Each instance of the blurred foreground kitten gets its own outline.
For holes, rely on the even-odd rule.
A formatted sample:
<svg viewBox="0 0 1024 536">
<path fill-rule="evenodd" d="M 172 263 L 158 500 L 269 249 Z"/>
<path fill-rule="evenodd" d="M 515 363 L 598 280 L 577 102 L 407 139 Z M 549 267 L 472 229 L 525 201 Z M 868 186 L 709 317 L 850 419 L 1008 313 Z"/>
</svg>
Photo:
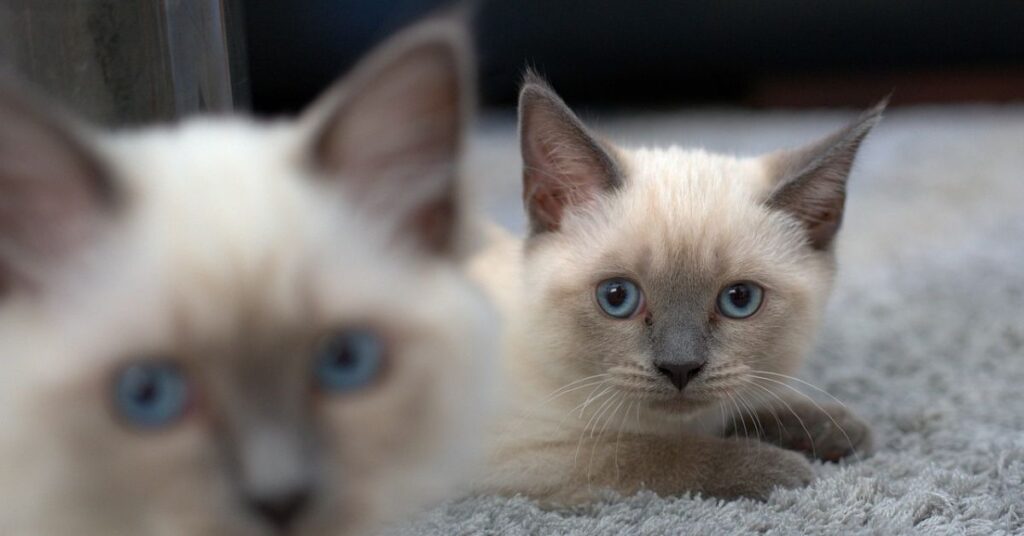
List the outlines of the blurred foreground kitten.
<svg viewBox="0 0 1024 536">
<path fill-rule="evenodd" d="M 373 54 L 297 121 L 263 123 L 244 118 L 200 118 L 172 126 L 111 134 L 97 133 L 50 114 L 28 96 L 0 89 L 0 491 L 0 535 L 174 535 L 351 534 L 446 491 L 466 459 L 484 384 L 479 376 L 489 352 L 489 307 L 459 273 L 459 252 L 464 245 L 458 158 L 471 92 L 461 29 L 433 21 L 410 29 Z"/>
<path fill-rule="evenodd" d="M 846 181 L 859 145 L 881 116 L 882 104 L 845 128 L 805 148 L 743 159 L 678 148 L 625 150 L 596 139 L 545 83 L 531 75 L 520 93 L 520 137 L 524 168 L 524 198 L 531 228 L 525 241 L 498 235 L 492 247 L 473 261 L 473 270 L 499 301 L 507 319 L 503 375 L 510 384 L 507 414 L 500 423 L 481 491 L 508 494 L 521 493 L 548 503 L 571 504 L 595 499 L 597 490 L 609 488 L 627 494 L 646 488 L 661 494 L 696 492 L 719 497 L 766 497 L 773 488 L 805 486 L 812 478 L 811 466 L 801 451 L 829 461 L 870 450 L 869 427 L 838 404 L 819 405 L 786 384 L 806 353 L 817 329 L 836 269 L 833 242 L 842 220 Z"/>
</svg>

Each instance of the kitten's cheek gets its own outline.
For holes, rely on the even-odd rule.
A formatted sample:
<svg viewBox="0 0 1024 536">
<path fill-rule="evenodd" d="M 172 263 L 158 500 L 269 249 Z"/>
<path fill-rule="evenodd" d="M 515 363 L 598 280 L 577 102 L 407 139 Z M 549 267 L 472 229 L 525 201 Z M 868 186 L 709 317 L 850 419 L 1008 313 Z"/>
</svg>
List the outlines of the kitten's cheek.
<svg viewBox="0 0 1024 536">
<path fill-rule="evenodd" d="M 204 420 L 209 419 L 207 400 L 203 390 L 199 385 L 193 384 L 188 387 L 188 392 L 184 407 L 180 418 L 182 422 L 188 422 L 194 420 Z"/>
<path fill-rule="evenodd" d="M 650 326 L 653 325 L 653 314 L 648 310 L 646 295 L 641 295 L 640 302 L 637 308 L 637 310 L 630 319 L 643 321 L 644 325 Z"/>
<path fill-rule="evenodd" d="M 191 385 L 189 391 L 185 404 L 181 414 L 171 428 L 205 425 L 213 421 L 214 416 L 210 413 L 210 406 L 207 402 L 207 398 L 204 394 L 203 390 L 197 385 Z"/>
</svg>

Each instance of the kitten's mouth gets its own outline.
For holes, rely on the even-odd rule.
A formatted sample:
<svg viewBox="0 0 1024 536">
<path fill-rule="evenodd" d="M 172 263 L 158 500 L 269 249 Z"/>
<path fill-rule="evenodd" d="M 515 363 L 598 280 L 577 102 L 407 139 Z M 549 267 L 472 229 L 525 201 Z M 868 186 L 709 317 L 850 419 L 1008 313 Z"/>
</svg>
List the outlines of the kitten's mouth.
<svg viewBox="0 0 1024 536">
<path fill-rule="evenodd" d="M 727 395 L 728 391 L 719 389 L 712 392 L 697 384 L 682 390 L 664 388 L 653 382 L 645 382 L 639 385 L 635 382 L 630 382 L 626 385 L 620 384 L 619 389 L 628 393 L 633 398 L 641 400 L 650 409 L 671 413 L 685 413 L 695 411 L 714 404 Z"/>
<path fill-rule="evenodd" d="M 712 396 L 699 391 L 693 393 L 685 391 L 670 393 L 666 392 L 664 396 L 656 397 L 650 397 L 647 404 L 653 409 L 665 411 L 673 413 L 684 413 L 704 408 L 711 405 L 719 400 L 719 396 Z"/>
<path fill-rule="evenodd" d="M 723 372 L 705 370 L 686 385 L 682 390 L 665 381 L 663 373 L 651 373 L 640 375 L 633 372 L 620 379 L 619 387 L 644 401 L 648 407 L 654 410 L 675 414 L 693 412 L 713 405 L 730 396 L 735 392 L 739 374 L 735 371 Z"/>
</svg>

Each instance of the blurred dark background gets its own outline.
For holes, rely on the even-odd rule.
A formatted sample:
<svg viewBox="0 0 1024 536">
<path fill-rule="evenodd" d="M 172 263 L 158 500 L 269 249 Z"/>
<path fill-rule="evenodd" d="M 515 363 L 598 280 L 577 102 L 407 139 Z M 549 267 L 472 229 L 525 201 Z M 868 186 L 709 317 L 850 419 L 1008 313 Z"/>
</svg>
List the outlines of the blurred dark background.
<svg viewBox="0 0 1024 536">
<path fill-rule="evenodd" d="M 766 3 L 747 0 L 682 1 L 624 0 L 491 0 L 476 3 L 475 32 L 480 58 L 479 72 L 483 105 L 512 106 L 521 70 L 530 64 L 550 79 L 560 93 L 575 104 L 633 107 L 727 104 L 750 106 L 863 106 L 894 90 L 894 104 L 1024 100 L 1024 0 L 867 0 L 847 1 L 775 0 Z M 448 4 L 437 0 L 296 0 L 289 2 L 243 1 L 253 107 L 260 112 L 273 113 L 295 110 L 319 92 L 369 48 L 405 24 Z"/>
<path fill-rule="evenodd" d="M 512 106 L 518 81 L 526 65 L 536 67 L 574 106 L 641 107 L 721 105 L 755 107 L 802 107 L 865 106 L 894 91 L 894 104 L 1024 101 L 1024 0 L 704 0 L 467 0 L 457 6 L 473 12 L 473 30 L 479 49 L 482 102 L 485 106 Z M 441 0 L 0 0 L 0 62 L 91 119 L 113 125 L 173 119 L 198 112 L 252 108 L 267 115 L 294 111 L 311 100 L 373 46 L 407 24 L 451 5 Z"/>
</svg>

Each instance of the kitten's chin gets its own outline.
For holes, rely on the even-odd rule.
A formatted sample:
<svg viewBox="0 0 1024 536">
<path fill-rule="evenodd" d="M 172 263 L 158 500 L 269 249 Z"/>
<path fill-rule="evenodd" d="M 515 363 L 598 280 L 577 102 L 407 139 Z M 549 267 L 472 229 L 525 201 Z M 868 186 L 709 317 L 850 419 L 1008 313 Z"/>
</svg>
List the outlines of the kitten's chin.
<svg viewBox="0 0 1024 536">
<path fill-rule="evenodd" d="M 647 402 L 648 409 L 652 411 L 673 416 L 686 418 L 693 417 L 702 411 L 714 405 L 718 401 L 712 398 L 695 396 L 688 394 L 684 391 L 683 393 L 669 395 L 662 397 L 649 399 Z"/>
</svg>

